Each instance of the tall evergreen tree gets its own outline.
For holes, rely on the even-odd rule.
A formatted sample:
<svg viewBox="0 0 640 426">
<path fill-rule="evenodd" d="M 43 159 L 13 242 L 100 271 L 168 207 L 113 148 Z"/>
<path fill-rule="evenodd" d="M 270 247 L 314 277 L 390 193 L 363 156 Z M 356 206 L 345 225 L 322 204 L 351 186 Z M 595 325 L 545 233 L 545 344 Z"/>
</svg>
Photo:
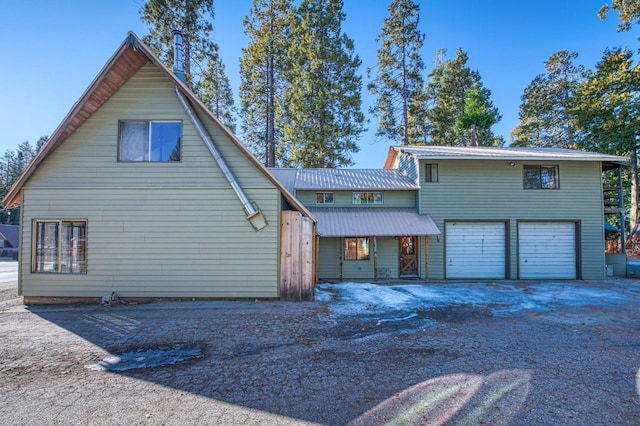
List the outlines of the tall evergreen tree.
<svg viewBox="0 0 640 426">
<path fill-rule="evenodd" d="M 16 151 L 11 150 L 7 150 L 4 155 L 0 160 L 0 199 L 4 197 L 33 159 L 40 147 L 49 137 L 43 136 L 38 141 L 35 148 L 27 141 L 20 143 Z M 15 207 L 10 209 L 0 209 L 0 223 L 7 224 L 19 224 L 19 208 Z"/>
<path fill-rule="evenodd" d="M 598 12 L 598 16 L 603 20 L 611 8 L 617 11 L 619 18 L 618 31 L 629 31 L 633 22 L 640 23 L 640 0 L 613 0 L 611 4 L 606 4 L 601 7 Z"/>
<path fill-rule="evenodd" d="M 575 149 L 582 135 L 574 128 L 567 110 L 569 103 L 573 100 L 577 88 L 584 80 L 588 74 L 582 65 L 577 66 L 572 63 L 579 55 L 575 52 L 570 52 L 564 50 L 554 53 L 545 63 L 546 73 L 536 76 L 529 86 L 525 89 L 519 109 L 520 122 L 513 130 L 511 134 L 512 146 L 558 147 Z"/>
<path fill-rule="evenodd" d="M 640 65 L 634 63 L 631 50 L 618 48 L 605 51 L 603 59 L 596 65 L 596 69 L 578 88 L 570 110 L 574 125 L 586 135 L 581 142 L 581 148 L 589 150 L 630 157 L 631 200 L 630 219 L 633 234 L 639 231 L 638 192 L 638 164 L 637 153 L 640 142 Z"/>
<path fill-rule="evenodd" d="M 361 61 L 354 52 L 353 42 L 342 30 L 341 25 L 345 18 L 342 0 L 303 0 L 299 7 L 297 16 L 292 22 L 292 36 L 288 55 L 291 65 L 287 71 L 287 86 L 283 92 L 285 114 L 281 126 L 283 143 L 278 148 L 279 157 L 283 165 L 298 167 L 319 167 L 324 168 L 352 165 L 351 154 L 358 151 L 357 139 L 363 130 L 364 116 L 361 110 L 361 78 L 357 73 Z"/>
<path fill-rule="evenodd" d="M 196 95 L 200 97 L 209 108 L 217 109 L 218 113 L 217 117 L 229 127 L 234 128 L 233 115 L 233 99 L 229 81 L 218 53 L 218 46 L 211 38 L 214 13 L 213 0 L 148 0 L 140 9 L 142 21 L 149 26 L 149 35 L 143 37 L 143 41 L 154 50 L 167 66 L 173 67 L 173 41 L 172 30 L 177 29 L 183 33 L 184 67 L 185 79 Z M 214 83 L 209 83 L 205 80 L 215 77 L 218 81 Z"/>
<path fill-rule="evenodd" d="M 235 132 L 235 113 L 234 102 L 230 83 L 225 72 L 225 66 L 217 52 L 216 55 L 209 57 L 206 68 L 201 79 L 198 83 L 196 91 L 202 101 L 219 120 L 233 132 Z"/>
<path fill-rule="evenodd" d="M 491 131 L 491 127 L 502 118 L 498 111 L 489 98 L 488 93 L 477 84 L 466 92 L 464 108 L 462 114 L 458 117 L 454 126 L 454 130 L 458 135 L 462 135 L 463 145 L 468 146 L 493 145 L 500 144 L 493 142 L 495 138 Z"/>
<path fill-rule="evenodd" d="M 376 102 L 371 108 L 370 112 L 379 119 L 376 135 L 387 138 L 405 145 L 421 143 L 424 132 L 421 126 L 424 121 L 423 81 L 422 74 L 424 66 L 420 53 L 425 37 L 419 28 L 419 5 L 411 0 L 393 0 L 388 7 L 389 15 L 384 20 L 383 27 L 376 41 L 380 46 L 377 52 L 377 62 L 376 76 L 368 85 L 369 92 L 376 97 Z M 370 78 L 372 69 L 367 71 Z"/>
<path fill-rule="evenodd" d="M 287 43 L 290 38 L 290 22 L 293 11 L 291 0 L 254 0 L 250 14 L 244 20 L 245 33 L 250 39 L 248 46 L 242 50 L 242 56 L 240 60 L 241 77 L 240 94 L 241 116 L 244 141 L 253 153 L 268 167 L 276 167 L 276 148 L 280 141 L 280 130 L 278 126 L 281 114 L 280 101 L 285 84 L 285 69 L 287 62 Z"/>
<path fill-rule="evenodd" d="M 475 89 L 486 101 L 489 108 L 492 112 L 496 123 L 501 117 L 497 109 L 493 107 L 490 98 L 491 92 L 483 86 L 480 75 L 477 71 L 472 70 L 467 66 L 468 56 L 462 49 L 458 49 L 455 59 L 437 61 L 436 66 L 429 75 L 429 81 L 425 89 L 425 96 L 428 109 L 426 114 L 428 123 L 428 140 L 429 144 L 449 146 L 462 145 L 469 133 L 456 124 L 459 118 L 464 114 L 468 91 Z M 485 146 L 503 145 L 504 142 L 501 137 L 497 137 L 488 129 L 478 135 L 478 144 Z"/>
</svg>

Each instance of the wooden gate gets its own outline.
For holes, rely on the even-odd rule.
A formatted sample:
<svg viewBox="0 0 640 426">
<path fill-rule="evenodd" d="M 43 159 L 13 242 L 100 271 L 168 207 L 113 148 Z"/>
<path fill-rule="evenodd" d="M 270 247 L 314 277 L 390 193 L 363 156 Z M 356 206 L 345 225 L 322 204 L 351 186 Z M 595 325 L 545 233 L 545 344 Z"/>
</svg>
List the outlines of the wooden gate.
<svg viewBox="0 0 640 426">
<path fill-rule="evenodd" d="M 305 301 L 312 301 L 314 297 L 314 285 L 315 281 L 314 270 L 315 229 L 313 221 L 296 211 L 281 211 L 281 241 L 280 260 L 281 264 L 280 279 L 280 299 L 284 300 Z"/>
</svg>

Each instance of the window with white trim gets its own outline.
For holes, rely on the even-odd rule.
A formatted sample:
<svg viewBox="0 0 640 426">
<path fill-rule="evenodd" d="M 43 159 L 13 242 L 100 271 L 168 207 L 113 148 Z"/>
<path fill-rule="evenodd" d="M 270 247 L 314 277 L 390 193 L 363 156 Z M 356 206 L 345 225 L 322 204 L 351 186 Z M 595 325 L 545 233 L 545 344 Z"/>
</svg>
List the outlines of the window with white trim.
<svg viewBox="0 0 640 426">
<path fill-rule="evenodd" d="M 438 182 L 438 164 L 425 164 L 425 182 L 429 183 L 433 183 Z"/>
<path fill-rule="evenodd" d="M 182 123 L 175 121 L 121 121 L 119 127 L 119 161 L 130 162 L 175 162 L 180 161 L 181 139 L 182 135 L 181 131 Z"/>
<path fill-rule="evenodd" d="M 353 204 L 383 204 L 383 192 L 353 192 Z"/>
<path fill-rule="evenodd" d="M 334 193 L 332 192 L 316 192 L 316 204 L 334 204 Z"/>
<path fill-rule="evenodd" d="M 36 220 L 34 224 L 34 251 L 32 272 L 39 272 L 76 274 L 86 273 L 86 240 L 87 220 Z"/>
</svg>

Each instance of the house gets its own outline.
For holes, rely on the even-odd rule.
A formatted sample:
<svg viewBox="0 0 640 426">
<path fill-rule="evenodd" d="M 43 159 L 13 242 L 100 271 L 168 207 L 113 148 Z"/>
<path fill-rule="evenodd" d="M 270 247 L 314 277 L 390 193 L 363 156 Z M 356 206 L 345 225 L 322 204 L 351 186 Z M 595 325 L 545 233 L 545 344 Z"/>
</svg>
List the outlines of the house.
<svg viewBox="0 0 640 426">
<path fill-rule="evenodd" d="M 384 168 L 363 170 L 343 169 L 266 169 L 194 95 L 175 72 L 169 69 L 131 32 L 6 195 L 5 207 L 21 204 L 19 292 L 30 303 L 67 298 L 93 300 L 113 291 L 124 298 L 272 298 L 302 300 L 313 299 L 313 286 L 318 280 L 473 279 L 602 279 L 612 258 L 605 258 L 603 218 L 609 212 L 604 205 L 602 172 L 626 164 L 623 157 L 559 149 L 406 146 L 390 148 Z"/>
<path fill-rule="evenodd" d="M 429 268 L 424 278 L 450 279 L 601 279 L 605 276 L 604 215 L 602 172 L 611 169 L 618 169 L 627 162 L 625 158 L 595 153 L 561 149 L 468 147 L 421 147 L 392 147 L 385 162 L 385 168 L 398 170 L 420 186 L 417 210 L 423 214 L 428 213 L 443 233 L 443 238 L 430 238 L 428 246 Z"/>
<path fill-rule="evenodd" d="M 595 153 L 558 149 L 412 146 L 391 148 L 383 170 L 301 170 L 271 169 L 272 173 L 318 218 L 317 230 L 319 238 L 318 275 L 319 280 L 367 280 L 407 278 L 435 279 L 602 279 L 605 274 L 605 255 L 603 222 L 604 218 L 602 172 L 625 164 L 625 158 Z"/>
<path fill-rule="evenodd" d="M 19 250 L 19 226 L 16 225 L 0 224 L 0 257 L 9 257 L 17 261 Z"/>
<path fill-rule="evenodd" d="M 21 246 L 18 290 L 27 303 L 60 298 L 95 298 L 111 292 L 130 298 L 263 298 L 308 299 L 313 297 L 313 258 L 315 217 L 254 158 L 234 135 L 217 120 L 178 77 L 164 65 L 134 33 L 129 34 L 5 197 L 5 207 L 21 204 Z"/>
<path fill-rule="evenodd" d="M 363 170 L 341 169 L 270 169 L 273 174 L 305 205 L 318 220 L 317 227 L 319 246 L 317 261 L 317 275 L 320 280 L 369 280 L 405 278 L 426 278 L 428 269 L 427 244 L 429 237 L 439 235 L 440 231 L 428 214 L 421 214 L 418 207 L 420 184 L 417 180 L 408 178 L 399 169 L 375 169 Z"/>
</svg>

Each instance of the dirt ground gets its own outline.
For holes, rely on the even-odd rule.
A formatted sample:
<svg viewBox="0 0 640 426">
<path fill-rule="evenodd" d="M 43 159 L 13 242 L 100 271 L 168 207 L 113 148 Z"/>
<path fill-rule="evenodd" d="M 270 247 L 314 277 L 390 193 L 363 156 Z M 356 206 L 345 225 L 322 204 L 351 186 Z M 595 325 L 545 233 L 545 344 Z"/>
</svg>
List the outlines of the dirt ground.
<svg viewBox="0 0 640 426">
<path fill-rule="evenodd" d="M 329 302 L 294 303 L 282 302 L 160 302 L 140 304 L 53 306 L 23 306 L 11 281 L 13 265 L 0 264 L 0 425 L 62 424 L 225 424 L 342 424 L 365 425 L 391 424 L 640 425 L 640 280 L 607 281 L 588 285 L 611 288 L 620 293 L 620 303 L 558 308 L 543 312 L 524 311 L 502 316 L 492 315 L 490 305 L 458 305 L 422 309 L 417 316 L 400 321 L 373 320 L 367 315 L 332 315 Z M 158 365 L 117 371 L 108 369 L 128 357 L 132 365 L 149 361 L 160 353 Z M 169 359 L 168 351 L 192 351 L 186 360 Z"/>
</svg>

